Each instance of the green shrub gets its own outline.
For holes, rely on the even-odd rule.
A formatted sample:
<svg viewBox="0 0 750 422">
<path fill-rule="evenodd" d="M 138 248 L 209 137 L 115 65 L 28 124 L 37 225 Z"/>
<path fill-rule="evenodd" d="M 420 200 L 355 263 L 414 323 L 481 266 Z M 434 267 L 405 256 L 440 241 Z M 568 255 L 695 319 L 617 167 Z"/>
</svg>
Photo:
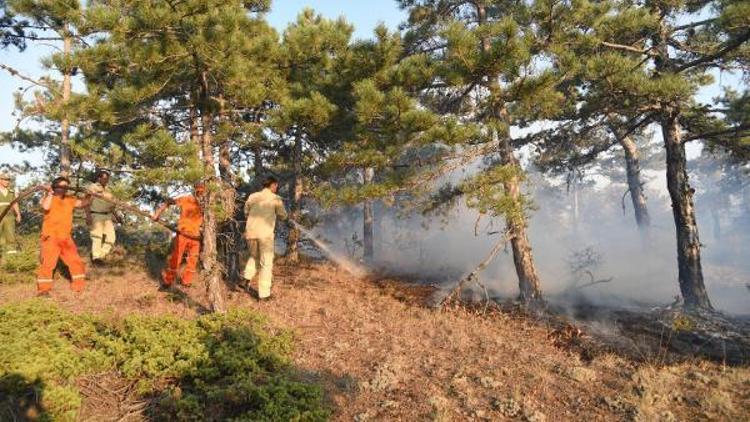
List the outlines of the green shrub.
<svg viewBox="0 0 750 422">
<path fill-rule="evenodd" d="M 18 247 L 18 253 L 14 254 L 5 254 L 0 261 L 0 284 L 10 284 L 31 282 L 35 281 L 35 274 L 39 261 L 38 236 L 27 235 L 19 238 Z"/>
<path fill-rule="evenodd" d="M 135 316 L 115 321 L 71 314 L 44 300 L 36 300 L 0 307 L 0 397 L 7 402 L 5 407 L 21 415 L 31 399 L 43 419 L 74 420 L 83 400 L 74 382 L 80 377 L 114 370 L 126 379 L 138 382 L 138 394 L 155 400 L 152 417 L 158 420 L 284 420 L 313 421 L 328 419 L 328 411 L 323 407 L 323 391 L 317 386 L 295 381 L 290 363 L 292 337 L 289 332 L 269 333 L 264 319 L 250 312 L 233 312 L 227 315 L 207 315 L 194 320 L 183 320 L 171 317 L 151 317 Z"/>
<path fill-rule="evenodd" d="M 30 394 L 24 382 L 11 382 L 7 380 L 19 379 L 34 385 L 46 385 L 42 394 L 32 391 L 41 398 L 38 405 L 58 420 L 73 420 L 82 401 L 75 385 L 75 379 L 84 374 L 102 371 L 113 363 L 104 353 L 91 347 L 90 339 L 96 335 L 96 328 L 92 319 L 68 314 L 44 300 L 32 300 L 24 302 L 0 307 L 0 379 L 4 380 L 2 394 L 18 397 Z"/>
</svg>

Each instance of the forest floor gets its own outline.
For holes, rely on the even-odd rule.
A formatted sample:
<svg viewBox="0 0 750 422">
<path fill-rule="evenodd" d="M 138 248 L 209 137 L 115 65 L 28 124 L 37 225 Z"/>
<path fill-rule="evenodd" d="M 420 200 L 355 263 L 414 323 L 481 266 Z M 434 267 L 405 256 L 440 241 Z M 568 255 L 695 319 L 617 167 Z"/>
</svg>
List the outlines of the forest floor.
<svg viewBox="0 0 750 422">
<path fill-rule="evenodd" d="M 602 345 L 584 328 L 550 318 L 532 317 L 511 307 L 489 309 L 452 306 L 441 310 L 427 306 L 433 289 L 410 285 L 391 279 L 357 279 L 325 263 L 307 263 L 296 266 L 277 265 L 272 301 L 258 303 L 244 290 L 229 291 L 229 308 L 250 308 L 268 317 L 272 326 L 293 330 L 295 340 L 294 364 L 301 379 L 323 385 L 334 420 L 352 421 L 381 420 L 525 420 L 529 421 L 586 420 L 746 420 L 750 417 L 750 370 L 746 362 L 729 364 L 696 357 L 668 358 L 668 351 L 634 358 L 632 354 Z M 109 315 L 114 318 L 137 314 L 195 318 L 206 311 L 208 305 L 202 288 L 196 287 L 161 293 L 152 273 L 128 266 L 92 270 L 90 283 L 81 295 L 72 294 L 64 280 L 57 281 L 50 299 L 71 312 Z M 0 285 L 0 306 L 34 297 L 32 283 Z M 148 420 L 146 413 L 131 415 L 128 420 Z M 86 398 L 81 411 L 86 413 Z"/>
</svg>

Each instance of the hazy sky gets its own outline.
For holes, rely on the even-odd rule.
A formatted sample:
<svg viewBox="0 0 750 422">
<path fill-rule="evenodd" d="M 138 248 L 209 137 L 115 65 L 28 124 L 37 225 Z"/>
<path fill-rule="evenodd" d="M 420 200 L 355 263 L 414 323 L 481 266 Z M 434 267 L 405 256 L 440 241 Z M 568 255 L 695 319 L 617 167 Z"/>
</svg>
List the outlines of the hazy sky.
<svg viewBox="0 0 750 422">
<path fill-rule="evenodd" d="M 321 0 L 274 0 L 271 13 L 267 17 L 269 22 L 281 33 L 289 22 L 294 21 L 297 15 L 305 8 L 312 8 L 326 17 L 333 18 L 343 16 L 355 26 L 355 39 L 371 38 L 374 29 L 379 23 L 385 23 L 389 28 L 396 29 L 405 16 L 399 9 L 394 1 L 367 2 L 361 1 Z M 31 44 L 22 54 L 11 48 L 0 51 L 0 61 L 9 65 L 29 76 L 38 77 L 44 74 L 41 64 L 42 58 L 50 54 L 54 49 L 50 46 Z M 25 87 L 29 85 L 10 76 L 7 72 L 0 70 L 0 131 L 8 131 L 16 125 L 16 119 L 12 114 L 14 109 L 13 94 L 19 87 Z M 14 163 L 24 159 L 41 160 L 39 155 L 20 154 L 7 147 L 0 147 L 0 164 Z"/>
<path fill-rule="evenodd" d="M 269 22 L 281 33 L 289 22 L 294 21 L 296 17 L 304 8 L 309 7 L 329 18 L 343 16 L 356 27 L 354 37 L 359 39 L 372 37 L 373 29 L 380 23 L 385 23 L 389 28 L 396 29 L 406 16 L 397 6 L 395 1 L 380 1 L 376 2 L 329 0 L 275 0 L 268 18 Z M 40 63 L 42 58 L 50 54 L 54 47 L 47 45 L 31 44 L 24 53 L 19 53 L 13 49 L 0 50 L 0 62 L 8 64 L 29 76 L 38 77 L 44 73 Z M 16 123 L 16 118 L 12 115 L 14 107 L 12 93 L 20 87 L 27 87 L 26 83 L 10 76 L 7 72 L 0 70 L 0 131 L 9 131 Z M 700 97 L 704 102 L 719 94 L 721 86 L 736 86 L 739 82 L 737 77 L 725 74 L 717 76 L 715 84 L 703 90 Z M 13 163 L 23 159 L 40 160 L 39 155 L 20 154 L 7 147 L 0 147 L 0 164 Z M 73 88 L 77 90 L 82 89 L 79 81 Z"/>
</svg>

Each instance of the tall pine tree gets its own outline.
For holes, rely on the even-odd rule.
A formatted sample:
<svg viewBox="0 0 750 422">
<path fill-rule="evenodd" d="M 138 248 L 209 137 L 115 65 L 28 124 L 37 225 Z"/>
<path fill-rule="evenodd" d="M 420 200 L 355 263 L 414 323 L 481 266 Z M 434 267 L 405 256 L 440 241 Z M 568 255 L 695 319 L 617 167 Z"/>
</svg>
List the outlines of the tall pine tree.
<svg viewBox="0 0 750 422">
<path fill-rule="evenodd" d="M 653 122 L 660 128 L 666 152 L 666 173 L 676 229 L 680 289 L 687 307 L 711 309 L 703 278 L 698 230 L 693 200 L 694 190 L 689 184 L 685 143 L 697 139 L 710 140 L 729 134 L 740 135 L 743 129 L 739 126 L 730 127 L 715 115 L 713 107 L 704 107 L 694 101 L 698 90 L 712 81 L 710 70 L 731 68 L 741 63 L 750 37 L 746 4 L 732 1 L 648 1 L 644 3 L 629 1 L 564 4 L 548 2 L 548 16 L 555 18 L 547 28 L 548 35 L 558 47 L 554 52 L 556 65 L 568 72 L 583 75 L 580 91 L 590 104 L 595 104 L 600 113 L 616 113 L 631 117 L 622 128 L 627 131 Z"/>
<path fill-rule="evenodd" d="M 225 212 L 233 207 L 233 164 L 230 160 L 232 143 L 244 140 L 231 124 L 275 96 L 278 79 L 269 70 L 268 58 L 278 45 L 277 36 L 261 16 L 269 7 L 267 1 L 232 2 L 223 0 L 209 1 L 191 1 L 174 4 L 167 1 L 125 0 L 92 7 L 88 12 L 97 29 L 107 34 L 82 59 L 89 88 L 91 112 L 100 114 L 98 130 L 106 137 L 117 134 L 114 140 L 126 154 L 139 156 L 141 164 L 154 164 L 155 176 L 166 176 L 179 168 L 149 161 L 153 152 L 161 153 L 166 146 L 189 144 L 201 163 L 193 168 L 209 187 L 203 202 L 204 215 L 201 258 L 208 297 L 214 311 L 222 312 L 226 309 L 221 267 L 217 258 L 217 227 L 220 220 L 233 216 Z M 191 181 L 197 173 L 183 172 L 176 180 Z M 185 155 L 173 157 L 187 165 L 196 161 Z M 230 195 L 225 195 L 228 181 Z"/>
<path fill-rule="evenodd" d="M 545 46 L 544 41 L 537 36 L 531 7 L 526 3 L 511 1 L 461 1 L 401 0 L 400 5 L 409 11 L 406 40 L 410 52 L 429 54 L 438 65 L 430 92 L 433 106 L 438 110 L 460 116 L 463 120 L 481 123 L 484 136 L 494 148 L 485 157 L 490 163 L 471 179 L 464 182 L 452 193 L 467 195 L 470 204 L 485 212 L 504 217 L 522 300 L 531 303 L 542 299 L 541 286 L 527 232 L 529 202 L 522 193 L 523 172 L 515 155 L 515 141 L 511 135 L 511 127 L 546 118 L 561 109 L 565 99 L 556 89 L 557 77 L 553 69 L 546 69 L 537 65 Z"/>
</svg>

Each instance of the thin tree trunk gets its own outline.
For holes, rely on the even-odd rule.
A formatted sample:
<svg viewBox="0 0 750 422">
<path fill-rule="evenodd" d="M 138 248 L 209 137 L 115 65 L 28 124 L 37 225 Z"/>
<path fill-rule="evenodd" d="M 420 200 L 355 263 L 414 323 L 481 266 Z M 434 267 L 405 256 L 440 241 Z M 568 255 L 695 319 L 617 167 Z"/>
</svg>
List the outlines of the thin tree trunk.
<svg viewBox="0 0 750 422">
<path fill-rule="evenodd" d="M 189 109 L 189 122 L 190 140 L 192 144 L 196 147 L 196 153 L 199 160 L 200 160 L 202 156 L 201 137 L 199 129 L 199 118 L 198 113 L 195 106 L 191 105 Z M 195 105 L 195 96 L 191 94 L 191 102 Z"/>
<path fill-rule="evenodd" d="M 711 212 L 713 223 L 713 236 L 715 241 L 720 241 L 722 237 L 721 220 L 721 215 L 720 211 L 716 207 L 712 207 Z"/>
<path fill-rule="evenodd" d="M 295 137 L 295 142 L 293 154 L 293 170 L 294 174 L 291 189 L 292 199 L 290 214 L 291 221 L 299 221 L 301 216 L 303 187 L 302 166 L 302 139 L 299 135 Z M 288 245 L 287 258 L 291 263 L 295 263 L 299 262 L 299 255 L 298 244 L 300 237 L 300 229 L 290 221 L 288 225 L 289 229 L 288 236 Z"/>
<path fill-rule="evenodd" d="M 220 225 L 220 236 L 218 240 L 218 247 L 226 278 L 233 282 L 241 281 L 239 250 L 243 240 L 239 221 L 242 217 L 241 207 L 237 206 L 236 176 L 232 168 L 231 153 L 231 137 L 227 136 L 221 143 L 219 147 L 219 173 L 222 181 L 221 200 L 225 218 Z M 222 102 L 219 117 L 220 122 L 225 122 L 224 105 Z"/>
<path fill-rule="evenodd" d="M 262 148 L 259 144 L 253 147 L 253 154 L 254 174 L 256 178 L 260 178 L 264 173 L 262 157 Z"/>
<path fill-rule="evenodd" d="M 212 134 L 213 116 L 208 105 L 209 98 L 207 76 L 205 70 L 201 75 L 201 119 L 202 123 L 201 144 L 203 156 L 204 172 L 208 182 L 205 195 L 203 208 L 204 216 L 203 220 L 201 254 L 204 277 L 207 283 L 207 295 L 213 312 L 220 313 L 226 313 L 225 292 L 222 284 L 220 267 L 217 258 L 217 223 L 214 208 L 217 202 L 217 195 L 215 187 L 218 185 L 215 173 L 215 165 Z"/>
<path fill-rule="evenodd" d="M 377 255 L 380 256 L 381 251 L 384 240 L 383 219 L 383 213 L 382 206 L 378 206 L 378 202 L 374 201 L 372 205 L 373 221 L 373 256 Z"/>
<path fill-rule="evenodd" d="M 574 228 L 577 230 L 579 227 L 579 196 L 578 181 L 576 177 L 573 177 L 572 185 L 573 193 L 573 210 Z"/>
<path fill-rule="evenodd" d="M 637 225 L 640 229 L 648 229 L 650 226 L 650 217 L 647 207 L 646 199 L 640 174 L 641 173 L 639 152 L 636 144 L 630 136 L 616 136 L 618 141 L 623 148 L 625 157 L 627 181 L 631 198 L 633 204 L 635 217 Z"/>
<path fill-rule="evenodd" d="M 535 266 L 532 250 L 527 233 L 527 218 L 522 215 L 516 218 L 507 218 L 507 230 L 510 236 L 510 241 L 513 253 L 514 264 L 519 283 L 520 297 L 524 302 L 529 303 L 537 302 L 542 300 L 541 284 Z M 514 203 L 518 203 L 521 197 L 520 180 L 516 175 L 503 182 L 505 193 Z M 501 158 L 503 165 L 512 166 L 520 171 L 520 167 L 514 156 L 508 139 L 506 137 L 501 146 Z"/>
<path fill-rule="evenodd" d="M 517 218 L 507 218 L 507 229 L 512 247 L 514 263 L 519 284 L 520 298 L 527 303 L 542 301 L 542 295 L 539 278 L 536 271 L 531 247 L 526 231 L 527 221 L 524 215 Z M 521 171 L 513 152 L 508 134 L 497 134 L 500 138 L 500 156 L 502 164 L 506 166 L 511 166 Z M 520 201 L 521 194 L 520 181 L 516 175 L 503 182 L 505 194 L 515 202 Z M 510 124 L 507 112 L 503 104 L 494 105 L 493 113 L 495 118 Z M 500 88 L 496 78 L 491 78 L 488 87 L 491 95 L 498 97 Z M 486 23 L 486 6 L 479 4 L 476 9 L 480 25 Z M 489 52 L 491 47 L 489 38 L 483 38 L 481 47 L 484 52 Z"/>
<path fill-rule="evenodd" d="M 705 288 L 701 264 L 700 244 L 693 200 L 694 190 L 689 185 L 685 147 L 681 138 L 681 130 L 678 120 L 678 112 L 667 109 L 663 114 L 660 122 L 666 150 L 667 184 L 671 200 L 676 229 L 679 276 L 680 289 L 686 306 L 707 309 L 712 308 Z"/>
<path fill-rule="evenodd" d="M 64 29 L 63 42 L 64 66 L 63 71 L 62 96 L 63 114 L 61 122 L 60 168 L 61 174 L 66 177 L 70 176 L 71 172 L 71 160 L 69 140 L 70 130 L 70 125 L 67 108 L 71 94 L 71 86 L 72 72 L 70 60 L 72 49 L 72 38 L 67 31 L 67 24 Z"/>
<path fill-rule="evenodd" d="M 365 263 L 370 264 L 374 262 L 374 228 L 373 224 L 374 220 L 373 207 L 372 200 L 366 199 L 363 204 L 363 238 L 364 256 L 363 256 Z M 363 183 L 367 185 L 372 183 L 374 178 L 374 169 L 370 167 L 363 170 Z"/>
</svg>

